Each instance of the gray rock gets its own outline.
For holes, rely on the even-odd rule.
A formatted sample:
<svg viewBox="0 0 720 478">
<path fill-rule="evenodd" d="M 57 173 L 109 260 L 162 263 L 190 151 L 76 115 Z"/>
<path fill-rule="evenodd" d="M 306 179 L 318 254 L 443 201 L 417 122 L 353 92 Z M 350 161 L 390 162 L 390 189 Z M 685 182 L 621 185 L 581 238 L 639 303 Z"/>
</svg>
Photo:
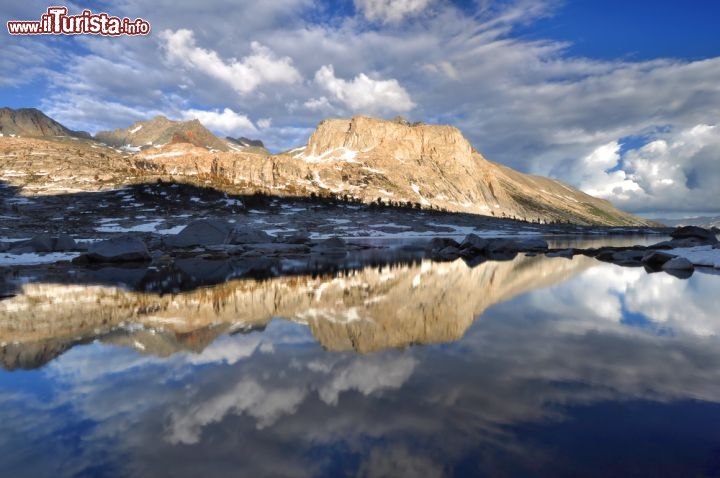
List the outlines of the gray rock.
<svg viewBox="0 0 720 478">
<path fill-rule="evenodd" d="M 459 248 L 452 246 L 448 246 L 431 255 L 431 259 L 441 261 L 452 261 L 460 257 L 461 252 Z"/>
<path fill-rule="evenodd" d="M 570 259 L 574 256 L 575 251 L 571 248 L 566 249 L 558 250 L 546 252 L 546 257 L 560 257 Z"/>
<path fill-rule="evenodd" d="M 70 236 L 66 234 L 61 234 L 54 238 L 53 251 L 61 251 L 76 250 L 78 247 L 78 245 L 74 239 Z"/>
<path fill-rule="evenodd" d="M 326 240 L 320 242 L 315 245 L 311 249 L 313 253 L 324 255 L 343 256 L 347 254 L 347 246 L 346 242 L 342 239 L 338 237 L 333 237 Z"/>
<path fill-rule="evenodd" d="M 151 260 L 150 254 L 144 242 L 139 238 L 132 236 L 121 236 L 95 243 L 90 246 L 87 253 L 81 256 L 91 262 L 111 263 L 112 262 L 138 262 Z"/>
<path fill-rule="evenodd" d="M 646 265 L 653 268 L 657 268 L 661 266 L 676 256 L 670 254 L 658 251 L 652 250 L 645 253 L 641 259 L 641 262 Z"/>
<path fill-rule="evenodd" d="M 628 266 L 637 266 L 642 265 L 642 259 L 646 252 L 642 250 L 625 250 L 612 253 L 612 262 L 619 265 Z"/>
<path fill-rule="evenodd" d="M 675 229 L 670 235 L 673 239 L 694 238 L 702 240 L 705 244 L 712 244 L 719 243 L 715 233 L 709 230 L 696 226 L 683 226 Z"/>
<path fill-rule="evenodd" d="M 209 219 L 201 219 L 192 222 L 176 235 L 165 239 L 165 243 L 172 247 L 180 247 L 182 248 L 196 246 L 206 246 L 226 243 L 232 230 L 231 226 L 224 221 Z"/>
<path fill-rule="evenodd" d="M 470 258 L 467 258 L 463 257 L 463 260 L 468 267 L 473 268 L 477 266 L 482 263 L 486 262 L 488 259 L 486 256 L 482 255 L 478 255 Z"/>
<path fill-rule="evenodd" d="M 433 238 L 427 245 L 425 250 L 429 253 L 436 253 L 445 248 L 449 246 L 460 248 L 460 244 L 456 241 L 450 238 Z"/>
<path fill-rule="evenodd" d="M 309 234 L 302 232 L 298 232 L 283 238 L 282 241 L 289 244 L 307 244 L 310 240 Z"/>
<path fill-rule="evenodd" d="M 235 229 L 230 236 L 229 242 L 233 244 L 264 244 L 274 242 L 276 238 L 261 230 L 249 230 Z"/>
<path fill-rule="evenodd" d="M 267 243 L 263 244 L 247 244 L 245 248 L 249 251 L 258 251 L 267 254 L 277 255 L 282 254 L 289 254 L 308 253 L 311 249 L 308 245 L 304 244 L 271 243 Z"/>
<path fill-rule="evenodd" d="M 600 248 L 595 255 L 595 258 L 601 261 L 610 262 L 614 261 L 613 260 L 613 256 L 617 251 L 610 249 L 606 249 Z"/>
<path fill-rule="evenodd" d="M 487 259 L 495 261 L 508 261 L 513 259 L 517 256 L 518 252 L 514 251 L 499 251 L 495 252 L 489 252 L 487 255 Z"/>
<path fill-rule="evenodd" d="M 203 258 L 190 258 L 186 259 L 179 259 L 175 261 L 175 268 L 188 276 L 199 284 L 208 285 L 216 284 L 225 282 L 228 278 L 232 276 L 233 270 L 228 261 L 222 260 L 207 260 Z"/>
<path fill-rule="evenodd" d="M 488 240 L 488 244 L 486 249 L 488 253 L 518 252 L 520 249 L 520 244 L 516 241 L 511 239 L 501 238 L 494 238 Z"/>
<path fill-rule="evenodd" d="M 648 249 L 669 249 L 681 247 L 692 247 L 700 245 L 704 245 L 706 243 L 704 240 L 696 238 L 683 238 L 681 239 L 675 239 L 664 241 L 648 246 Z"/>
<path fill-rule="evenodd" d="M 15 253 L 28 253 L 55 252 L 73 250 L 77 249 L 77 243 L 73 238 L 66 234 L 61 234 L 58 236 L 54 236 L 45 233 L 37 235 L 10 248 L 8 252 Z"/>
<path fill-rule="evenodd" d="M 585 249 L 578 249 L 576 252 L 589 257 L 594 257 L 600 252 L 599 249 L 595 248 L 589 248 Z"/>
<path fill-rule="evenodd" d="M 519 241 L 519 245 L 522 251 L 531 251 L 540 252 L 545 251 L 549 248 L 547 241 L 539 238 L 530 238 Z"/>
<path fill-rule="evenodd" d="M 694 270 L 694 265 L 687 259 L 683 257 L 675 257 L 669 260 L 662 265 L 662 269 L 667 271 L 668 270 Z"/>
<path fill-rule="evenodd" d="M 668 269 L 664 271 L 664 272 L 669 275 L 673 276 L 680 279 L 686 279 L 690 278 L 693 274 L 695 270 L 675 269 Z"/>
<path fill-rule="evenodd" d="M 48 234 L 38 234 L 29 239 L 18 244 L 10 249 L 10 252 L 19 254 L 24 253 L 53 252 L 53 238 Z"/>
<path fill-rule="evenodd" d="M 458 247 L 463 251 L 468 251 L 472 253 L 481 253 L 485 251 L 489 243 L 487 239 L 483 238 L 471 233 L 466 236 L 463 241 Z M 453 245 L 451 244 L 445 244 L 448 245 Z"/>
</svg>

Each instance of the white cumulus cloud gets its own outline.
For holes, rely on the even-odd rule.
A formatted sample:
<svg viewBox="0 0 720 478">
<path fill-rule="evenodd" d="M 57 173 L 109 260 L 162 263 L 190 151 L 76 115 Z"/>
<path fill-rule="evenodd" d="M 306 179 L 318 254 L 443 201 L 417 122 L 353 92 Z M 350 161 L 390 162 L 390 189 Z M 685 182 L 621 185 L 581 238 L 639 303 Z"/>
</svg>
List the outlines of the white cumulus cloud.
<svg viewBox="0 0 720 478">
<path fill-rule="evenodd" d="M 432 0 L 354 0 L 355 7 L 358 11 L 362 12 L 365 18 L 372 21 L 378 21 L 384 23 L 396 23 L 409 16 L 416 15 L 425 10 L 432 2 Z"/>
<path fill-rule="evenodd" d="M 358 74 L 353 80 L 349 81 L 336 77 L 333 65 L 324 65 L 315 73 L 315 82 L 330 93 L 335 99 L 354 112 L 372 113 L 385 112 L 403 112 L 412 109 L 415 105 L 406 90 L 395 79 L 385 80 L 375 80 L 362 73 Z"/>
<path fill-rule="evenodd" d="M 183 118 L 187 120 L 193 119 L 197 119 L 205 126 L 211 130 L 228 135 L 243 133 L 257 133 L 257 128 L 247 116 L 239 114 L 229 108 L 225 108 L 222 112 L 215 110 L 207 110 L 190 109 L 182 112 Z"/>
<path fill-rule="evenodd" d="M 620 153 L 620 144 L 616 141 L 612 141 L 595 149 L 588 155 L 577 161 L 573 167 L 574 173 L 573 182 L 577 183 L 581 189 L 591 195 L 618 200 L 626 200 L 630 198 L 628 192 L 641 191 L 641 187 L 622 170 L 613 170 L 618 164 L 621 158 Z"/>
<path fill-rule="evenodd" d="M 288 57 L 279 58 L 267 47 L 257 42 L 251 42 L 252 54 L 239 60 L 233 58 L 228 61 L 224 61 L 217 52 L 196 46 L 194 35 L 192 31 L 185 29 L 180 29 L 176 31 L 166 30 L 160 35 L 165 42 L 166 57 L 170 61 L 201 72 L 229 84 L 236 91 L 241 94 L 246 94 L 254 90 L 263 83 L 278 83 L 291 84 L 301 81 L 301 75 L 292 64 L 292 60 Z"/>
</svg>

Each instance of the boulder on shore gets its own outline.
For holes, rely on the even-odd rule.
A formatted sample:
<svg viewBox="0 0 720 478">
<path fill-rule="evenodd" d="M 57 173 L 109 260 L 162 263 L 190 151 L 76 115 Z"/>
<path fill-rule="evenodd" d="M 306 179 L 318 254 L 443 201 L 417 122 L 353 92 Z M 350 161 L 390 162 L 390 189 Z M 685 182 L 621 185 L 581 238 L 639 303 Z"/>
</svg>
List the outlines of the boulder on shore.
<svg viewBox="0 0 720 478">
<path fill-rule="evenodd" d="M 29 239 L 11 247 L 8 252 L 19 254 L 24 253 L 59 252 L 77 249 L 77 243 L 73 238 L 66 234 L 61 234 L 56 236 L 52 236 L 46 233 L 42 233 L 34 236 Z"/>
<path fill-rule="evenodd" d="M 651 268 L 658 268 L 667 262 L 675 257 L 671 254 L 655 250 L 651 250 L 646 252 L 641 259 L 641 262 L 645 265 Z"/>
<path fill-rule="evenodd" d="M 311 249 L 313 253 L 324 255 L 341 256 L 345 256 L 347 253 L 347 245 L 345 241 L 341 238 L 337 237 L 331 237 L 314 245 Z"/>
<path fill-rule="evenodd" d="M 235 229 L 230 235 L 228 242 L 232 244 L 244 245 L 245 244 L 265 244 L 274 242 L 277 239 L 262 230 L 255 230 Z"/>
<path fill-rule="evenodd" d="M 673 239 L 683 239 L 690 238 L 702 240 L 705 244 L 715 244 L 719 242 L 714 232 L 697 226 L 683 226 L 675 229 L 670 235 Z"/>
<path fill-rule="evenodd" d="M 223 244 L 227 241 L 232 229 L 232 228 L 227 222 L 213 219 L 201 219 L 192 222 L 176 235 L 167 238 L 163 241 L 169 246 L 182 248 L 196 246 L 208 246 L 212 245 Z"/>
<path fill-rule="evenodd" d="M 146 245 L 142 240 L 134 236 L 121 236 L 91 244 L 87 252 L 75 260 L 81 262 L 83 261 L 105 263 L 120 262 L 140 262 L 152 260 Z"/>
</svg>

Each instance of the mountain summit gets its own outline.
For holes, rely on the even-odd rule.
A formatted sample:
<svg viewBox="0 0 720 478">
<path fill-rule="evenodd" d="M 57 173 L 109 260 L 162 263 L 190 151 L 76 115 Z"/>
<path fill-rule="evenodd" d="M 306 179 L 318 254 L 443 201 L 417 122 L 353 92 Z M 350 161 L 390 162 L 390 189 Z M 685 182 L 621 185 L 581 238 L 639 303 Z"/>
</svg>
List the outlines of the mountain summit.
<svg viewBox="0 0 720 478">
<path fill-rule="evenodd" d="M 124 146 L 129 149 L 140 149 L 153 146 L 160 147 L 172 143 L 188 143 L 211 150 L 220 151 L 227 151 L 231 149 L 226 142 L 215 136 L 196 119 L 188 121 L 179 121 L 171 120 L 163 116 L 158 116 L 150 120 L 136 122 L 127 128 L 110 131 L 100 131 L 95 135 L 95 139 L 112 146 L 120 147 Z"/>
<path fill-rule="evenodd" d="M 456 127 L 444 125 L 410 124 L 404 121 L 389 121 L 364 117 L 355 117 L 351 119 L 334 119 L 322 121 L 305 146 L 288 152 L 291 157 L 310 166 L 319 181 L 332 191 L 359 194 L 364 200 L 379 198 L 382 202 L 407 201 L 428 207 L 537 221 L 566 221 L 599 224 L 649 224 L 645 220 L 618 210 L 607 201 L 593 197 L 556 180 L 525 174 L 487 160 L 468 141 Z"/>
<path fill-rule="evenodd" d="M 33 108 L 27 108 L 13 109 L 5 107 L 0 109 L 0 134 L 4 136 L 47 137 L 58 136 L 64 136 L 86 138 L 90 137 L 89 133 L 70 130 L 46 115 L 40 110 Z"/>
</svg>

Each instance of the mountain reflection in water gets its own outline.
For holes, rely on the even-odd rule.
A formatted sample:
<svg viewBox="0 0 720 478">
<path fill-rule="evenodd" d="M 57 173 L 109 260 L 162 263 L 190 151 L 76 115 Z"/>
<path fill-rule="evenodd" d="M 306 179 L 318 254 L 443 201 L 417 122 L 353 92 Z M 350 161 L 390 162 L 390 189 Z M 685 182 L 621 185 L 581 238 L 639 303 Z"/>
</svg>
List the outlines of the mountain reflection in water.
<svg viewBox="0 0 720 478">
<path fill-rule="evenodd" d="M 427 261 L 348 271 L 341 275 L 276 277 L 263 280 L 241 279 L 176 294 L 139 293 L 120 287 L 70 284 L 26 283 L 15 297 L 0 301 L 0 336 L 4 342 L 3 361 L 6 368 L 32 367 L 52 358 L 53 350 L 64 351 L 74 343 L 85 343 L 97 337 L 105 342 L 133 345 L 140 351 L 165 356 L 182 349 L 200 351 L 217 337 L 230 332 L 263 329 L 273 317 L 282 317 L 308 326 L 322 346 L 333 351 L 351 350 L 366 352 L 418 343 L 425 344 L 458 340 L 473 320 L 489 306 L 523 292 L 564 280 L 589 266 L 593 260 L 582 257 L 575 261 L 519 256 L 507 262 L 486 262 L 472 269 L 460 261 L 439 264 Z M 224 267 L 212 263 L 203 267 Z"/>
<path fill-rule="evenodd" d="M 695 274 L 688 280 L 577 258 L 518 257 L 508 262 L 488 262 L 471 269 L 461 261 L 363 269 L 336 277 L 279 277 L 262 281 L 239 280 L 182 293 L 160 295 L 107 286 L 25 283 L 17 296 L 0 301 L 0 332 L 5 366 L 16 371 L 0 373 L 0 419 L 13 433 L 0 436 L 0 475 L 19 476 L 346 476 L 538 476 L 599 476 L 633 474 L 643 476 L 716 476 L 720 466 L 720 366 L 716 291 L 720 289 L 720 275 Z M 37 370 L 19 370 L 52 359 L 54 346 L 66 352 Z"/>
</svg>

